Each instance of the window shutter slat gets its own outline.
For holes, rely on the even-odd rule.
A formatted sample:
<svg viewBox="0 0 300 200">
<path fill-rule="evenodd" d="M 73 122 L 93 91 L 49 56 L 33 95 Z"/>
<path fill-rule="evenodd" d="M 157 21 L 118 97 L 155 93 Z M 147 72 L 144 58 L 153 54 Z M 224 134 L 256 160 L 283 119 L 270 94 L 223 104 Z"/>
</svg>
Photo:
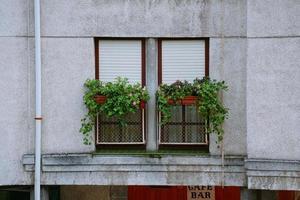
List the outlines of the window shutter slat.
<svg viewBox="0 0 300 200">
<path fill-rule="evenodd" d="M 130 83 L 141 83 L 141 40 L 100 40 L 99 43 L 99 77 L 101 81 L 108 82 L 112 81 L 119 76 L 128 78 Z"/>
<path fill-rule="evenodd" d="M 205 42 L 202 40 L 163 40 L 162 43 L 162 82 L 167 84 L 171 84 L 177 80 L 186 80 L 191 82 L 197 77 L 202 79 L 205 75 Z"/>
</svg>

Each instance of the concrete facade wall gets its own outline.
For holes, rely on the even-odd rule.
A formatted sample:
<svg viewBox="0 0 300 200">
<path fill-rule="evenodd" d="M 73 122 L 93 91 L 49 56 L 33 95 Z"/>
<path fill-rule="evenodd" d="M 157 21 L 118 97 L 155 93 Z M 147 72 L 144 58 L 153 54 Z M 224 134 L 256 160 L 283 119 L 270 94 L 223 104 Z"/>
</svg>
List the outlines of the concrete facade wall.
<svg viewBox="0 0 300 200">
<path fill-rule="evenodd" d="M 247 56 L 247 148 L 249 158 L 287 159 L 294 160 L 300 160 L 300 130 L 299 126 L 300 122 L 300 61 L 300 2 L 296 0 L 291 0 L 283 1 L 279 0 L 271 1 L 263 1 L 256 0 L 252 1 L 248 1 L 247 18 L 247 33 L 248 39 Z"/>
<path fill-rule="evenodd" d="M 224 146 L 225 154 L 234 155 L 246 155 L 246 115 L 246 65 L 247 59 L 246 55 L 247 45 L 247 40 L 244 38 L 212 38 L 210 41 L 210 76 L 218 80 L 225 80 L 229 88 L 230 89 L 222 94 L 222 98 L 225 105 L 230 109 L 229 113 L 229 117 L 224 124 L 225 135 L 224 140 Z M 213 154 L 220 154 L 220 148 L 216 148 L 216 143 L 212 142 L 210 144 L 210 152 Z"/>
<path fill-rule="evenodd" d="M 79 131 L 81 125 L 80 120 L 83 116 L 86 110 L 82 99 L 84 81 L 88 78 L 94 78 L 95 74 L 94 65 L 94 44 L 92 38 L 43 38 L 42 46 L 43 68 L 42 74 L 43 80 L 43 84 L 42 88 L 43 92 L 43 105 L 42 107 L 44 119 L 42 128 L 43 132 L 43 152 L 55 153 L 88 152 L 95 150 L 93 145 L 88 146 L 83 144 L 82 140 L 82 136 Z"/>
<path fill-rule="evenodd" d="M 207 1 L 201 0 L 174 0 L 170 1 L 166 0 L 154 0 L 146 1 L 140 0 L 124 1 L 120 0 L 116 1 L 104 0 L 86 0 L 88 1 L 74 0 L 64 1 L 54 0 L 50 1 L 44 0 L 42 4 L 43 15 L 42 20 L 43 25 L 42 30 L 42 34 L 46 36 L 103 36 L 116 37 L 125 36 L 132 37 L 136 36 L 145 37 L 172 37 L 176 36 L 199 37 L 206 37 L 219 36 L 223 34 L 227 36 L 240 36 L 246 34 L 246 0 L 234 0 L 224 1 L 223 5 L 220 0 Z"/>
<path fill-rule="evenodd" d="M 86 111 L 82 102 L 83 86 L 85 79 L 94 77 L 94 48 L 93 37 L 144 37 L 148 38 L 169 37 L 210 37 L 210 77 L 227 81 L 230 90 L 223 94 L 223 101 L 230 109 L 230 116 L 224 125 L 226 135 L 224 143 L 225 153 L 229 155 L 241 155 L 253 158 L 286 159 L 300 159 L 299 132 L 300 116 L 299 59 L 300 37 L 299 0 L 250 0 L 210 0 L 152 0 L 148 1 L 74 0 L 63 1 L 57 0 L 41 0 L 42 54 L 43 120 L 42 131 L 43 153 L 88 153 L 94 151 L 94 146 L 83 146 L 81 135 L 78 131 L 80 127 L 80 119 Z M 0 143 L 0 159 L 6 162 L 0 162 L 0 185 L 19 184 L 32 184 L 31 173 L 24 171 L 21 161 L 23 154 L 34 153 L 34 43 L 33 0 L 0 0 L 0 70 L 0 84 L 3 96 L 0 100 L 0 132 L 2 136 Z M 220 150 L 211 138 L 210 154 L 220 154 Z"/>
<path fill-rule="evenodd" d="M 300 58 L 299 54 L 300 48 L 300 38 L 290 38 L 262 39 L 258 39 L 249 39 L 248 44 L 248 64 L 247 79 L 248 83 L 247 92 L 247 113 L 248 125 L 247 130 L 248 138 L 248 157 L 253 158 L 288 159 L 300 160 L 300 136 L 299 132 L 300 116 L 300 66 L 299 68 Z"/>
<path fill-rule="evenodd" d="M 27 184 L 31 182 L 29 174 L 24 171 L 20 160 L 25 152 L 32 152 L 33 137 L 30 121 L 32 118 L 30 110 L 30 92 L 29 79 L 30 73 L 28 55 L 28 40 L 25 38 L 0 38 L 0 67 L 1 71 L 0 76 L 1 99 L 0 108 L 0 117 L 1 137 L 0 144 L 1 148 L 0 155 L 0 167 L 1 171 L 0 176 L 0 184 Z"/>
</svg>

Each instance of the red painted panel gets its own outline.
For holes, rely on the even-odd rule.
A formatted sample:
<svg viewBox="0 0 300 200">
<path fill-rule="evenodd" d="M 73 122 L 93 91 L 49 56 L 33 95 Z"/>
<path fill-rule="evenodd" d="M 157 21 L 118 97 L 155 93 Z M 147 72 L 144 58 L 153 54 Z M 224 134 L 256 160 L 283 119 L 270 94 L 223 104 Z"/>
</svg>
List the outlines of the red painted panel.
<svg viewBox="0 0 300 200">
<path fill-rule="evenodd" d="M 278 200 L 294 200 L 295 198 L 295 192 L 293 191 L 278 191 Z"/>
<path fill-rule="evenodd" d="M 235 187 L 229 186 L 223 188 L 219 186 L 216 186 L 215 189 L 216 196 L 216 200 L 240 200 L 240 189 L 239 187 Z"/>
<path fill-rule="evenodd" d="M 162 186 L 128 186 L 128 200 L 187 200 L 187 187 L 185 186 L 172 186 L 168 187 Z M 216 187 L 215 188 L 215 194 L 216 200 L 240 200 L 240 188 L 238 187 L 225 187 L 223 188 L 218 186 Z M 286 200 L 290 200 L 288 199 L 283 199 Z"/>
<path fill-rule="evenodd" d="M 162 186 L 163 187 L 157 186 L 128 186 L 128 200 L 186 200 L 187 196 L 187 190 L 185 186 L 172 186 L 168 187 Z"/>
</svg>

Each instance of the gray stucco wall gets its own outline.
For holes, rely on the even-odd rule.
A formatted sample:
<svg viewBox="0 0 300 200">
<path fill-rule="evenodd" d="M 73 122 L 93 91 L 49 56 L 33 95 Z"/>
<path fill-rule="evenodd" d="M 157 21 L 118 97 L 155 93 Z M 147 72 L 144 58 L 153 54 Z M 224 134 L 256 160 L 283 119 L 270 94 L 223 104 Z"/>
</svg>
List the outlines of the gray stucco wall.
<svg viewBox="0 0 300 200">
<path fill-rule="evenodd" d="M 216 50 L 211 52 L 211 76 L 221 79 L 231 80 L 229 84 L 232 88 L 224 98 L 231 110 L 232 115 L 225 126 L 228 137 L 227 141 L 242 139 L 237 145 L 225 145 L 226 152 L 230 154 L 246 154 L 245 103 L 245 79 L 245 58 L 245 39 L 232 40 L 234 44 L 230 44 L 231 40 L 219 39 L 223 35 L 229 37 L 243 37 L 246 33 L 246 1 L 227 1 L 222 4 L 218 1 L 146 1 L 83 1 L 74 0 L 70 1 L 42 1 L 42 34 L 45 38 L 43 44 L 44 83 L 45 95 L 44 107 L 45 149 L 47 153 L 70 152 L 85 152 L 93 149 L 85 147 L 81 144 L 80 137 L 77 131 L 80 126 L 78 122 L 83 114 L 84 108 L 80 105 L 82 93 L 82 84 L 87 77 L 94 77 L 94 69 L 93 36 L 126 37 L 213 37 L 211 41 L 212 49 Z M 68 93 L 75 99 L 66 106 L 62 104 L 70 100 L 63 95 L 57 95 L 57 92 Z M 61 77 L 70 78 L 70 87 L 58 88 L 62 84 Z M 235 102 L 230 99 L 235 90 L 244 91 L 236 96 Z M 240 73 L 240 77 L 236 79 L 229 79 L 232 72 Z M 233 55 L 238 56 L 231 50 L 233 46 L 241 59 L 234 60 Z M 71 128 L 65 129 L 65 119 Z M 215 148 L 214 153 L 219 155 L 219 150 Z M 223 66 L 227 68 L 224 73 Z M 68 145 L 64 144 L 69 139 Z M 234 125 L 238 124 L 238 128 Z"/>
<path fill-rule="evenodd" d="M 44 38 L 42 44 L 43 70 L 42 74 L 43 78 L 43 108 L 42 106 L 44 119 L 43 124 L 43 152 L 56 153 L 69 152 L 88 152 L 94 150 L 94 145 L 87 146 L 82 143 L 82 136 L 79 131 L 81 125 L 80 120 L 86 111 L 82 101 L 83 93 L 83 83 L 88 78 L 94 78 L 94 46 L 92 38 Z"/>
<path fill-rule="evenodd" d="M 272 1 L 262 1 L 256 0 L 252 1 L 248 1 L 248 26 L 247 31 L 248 35 L 247 60 L 247 140 L 248 158 L 288 159 L 300 160 L 300 130 L 299 126 L 300 122 L 300 46 L 300 2 L 296 0 L 292 0 L 282 1 L 278 0 Z"/>
<path fill-rule="evenodd" d="M 14 0 L 10 1 L 0 0 L 0 14 L 1 18 L 0 23 L 0 86 L 1 90 L 0 111 L 0 132 L 1 136 L 0 143 L 0 171 L 0 185 L 17 184 L 30 184 L 32 179 L 30 174 L 24 171 L 21 160 L 22 156 L 25 152 L 33 152 L 33 144 L 34 140 L 33 133 L 33 116 L 31 111 L 32 101 L 32 88 L 31 80 L 34 74 L 30 67 L 33 66 L 32 57 L 32 45 L 30 41 L 27 37 L 20 37 L 28 35 L 28 18 L 29 12 L 28 5 L 26 0 Z"/>
<path fill-rule="evenodd" d="M 246 0 L 234 0 L 224 1 L 223 7 L 220 0 L 207 1 L 201 0 L 174 0 L 170 1 L 166 0 L 149 0 L 151 1 L 135 0 L 130 1 L 90 0 L 85 1 L 77 0 L 72 0 L 66 1 L 54 0 L 50 1 L 44 0 L 42 3 L 43 14 L 42 19 L 43 26 L 42 31 L 44 35 L 51 36 L 111 36 L 115 37 L 124 36 L 158 37 L 165 36 L 196 36 L 209 37 L 221 35 L 221 32 L 228 36 L 238 36 L 246 34 Z M 219 20 L 222 14 L 223 21 Z M 221 28 L 226 26 L 226 30 Z"/>
<path fill-rule="evenodd" d="M 300 6 L 300 2 L 297 0 L 247 0 L 247 37 L 288 37 L 290 36 L 299 37 L 300 31 L 300 24 L 299 20 L 300 16 L 299 12 Z"/>
<path fill-rule="evenodd" d="M 74 0 L 63 1 L 57 0 L 41 0 L 43 91 L 43 153 L 82 153 L 94 151 L 94 146 L 84 146 L 79 131 L 81 118 L 85 111 L 82 101 L 83 83 L 85 79 L 94 77 L 94 48 L 93 37 L 210 37 L 210 77 L 227 81 L 230 90 L 223 94 L 223 101 L 230 109 L 230 116 L 224 125 L 226 134 L 224 143 L 226 155 L 247 155 L 251 158 L 286 159 L 300 160 L 299 132 L 300 116 L 300 88 L 299 55 L 300 49 L 299 0 L 250 0 L 210 0 L 152 0 L 148 1 Z M 21 159 L 23 154 L 34 152 L 34 85 L 33 0 L 0 0 L 0 70 L 0 84 L 3 96 L 0 100 L 0 126 L 1 140 L 0 163 L 0 185 L 15 184 L 30 184 L 32 180 L 29 172 L 24 171 Z M 210 148 L 211 154 L 221 154 L 213 141 Z"/>
<path fill-rule="evenodd" d="M 85 79 L 94 77 L 94 51 L 93 36 L 132 37 L 138 36 L 145 37 L 217 37 L 211 40 L 212 48 L 217 50 L 220 44 L 218 37 L 222 35 L 233 37 L 246 36 L 246 1 L 235 0 L 227 1 L 222 4 L 218 1 L 152 1 L 82 1 L 78 0 L 60 1 L 49 1 L 43 0 L 41 4 L 42 24 L 42 56 L 43 118 L 43 153 L 89 152 L 94 150 L 94 146 L 84 146 L 78 130 L 80 126 L 80 119 L 85 111 L 82 101 L 82 85 Z M 33 153 L 34 147 L 34 61 L 33 37 L 34 32 L 33 13 L 33 1 L 19 0 L 4 1 L 0 2 L 0 11 L 2 19 L 0 25 L 1 47 L 1 66 L 2 70 L 0 82 L 4 89 L 5 99 L 1 100 L 2 111 L 0 115 L 2 126 L 1 155 L 4 161 L 9 154 L 9 162 L 1 162 L 1 168 L 5 172 L 1 175 L 0 184 L 27 184 L 31 181 L 22 170 L 21 158 L 24 153 Z M 244 125 L 236 129 L 228 122 L 228 138 L 236 138 L 237 134 L 243 139 L 239 146 L 226 145 L 227 152 L 233 154 L 245 154 L 245 130 Z M 227 49 L 221 51 L 211 51 L 212 63 L 225 59 L 224 64 L 230 70 L 241 69 L 239 60 L 231 67 L 230 57 L 225 56 Z M 228 73 L 222 74 L 217 66 L 210 69 L 218 77 L 228 79 Z M 245 87 L 245 77 L 237 80 L 237 85 L 233 82 L 229 83 L 234 87 L 241 88 Z M 232 122 L 243 108 L 232 108 Z M 237 99 L 238 104 L 245 104 L 242 96 Z M 237 41 L 237 46 L 243 46 L 242 42 Z M 5 177 L 6 172 L 14 175 Z M 227 41 L 224 48 L 230 48 Z M 19 99 L 13 98 L 18 93 Z M 246 124 L 242 119 L 240 124 Z M 214 153 L 219 153 L 217 148 Z"/>
<path fill-rule="evenodd" d="M 28 56 L 28 40 L 25 38 L 0 38 L 0 71 L 1 69 L 0 78 L 1 97 L 0 110 L 0 131 L 1 135 L 0 144 L 1 149 L 0 154 L 0 171 L 1 169 L 0 178 L 0 185 L 5 184 L 26 184 L 30 183 L 30 177 L 28 173 L 24 172 L 21 161 L 22 155 L 26 152 L 32 152 L 32 132 L 30 128 L 30 119 L 32 119 L 30 109 L 29 79 L 28 77 L 30 73 Z"/>
<path fill-rule="evenodd" d="M 300 160 L 300 130 L 299 126 L 300 122 L 300 69 L 299 65 L 300 61 L 299 53 L 300 49 L 300 38 L 277 38 L 275 39 L 249 39 L 248 44 L 248 65 L 247 78 L 248 84 L 247 101 L 248 105 L 247 110 L 248 128 L 247 126 L 248 140 L 248 157 L 255 158 L 290 159 Z"/>
<path fill-rule="evenodd" d="M 229 117 L 224 124 L 225 135 L 224 142 L 224 146 L 225 154 L 234 155 L 246 155 L 246 114 L 246 65 L 247 59 L 246 55 L 247 41 L 245 38 L 212 38 L 210 41 L 210 76 L 218 80 L 225 80 L 229 88 L 230 89 L 222 94 L 222 98 L 225 105 L 230 109 L 229 113 Z M 220 148 L 216 148 L 216 142 L 210 142 L 210 152 L 214 154 L 220 154 Z"/>
</svg>

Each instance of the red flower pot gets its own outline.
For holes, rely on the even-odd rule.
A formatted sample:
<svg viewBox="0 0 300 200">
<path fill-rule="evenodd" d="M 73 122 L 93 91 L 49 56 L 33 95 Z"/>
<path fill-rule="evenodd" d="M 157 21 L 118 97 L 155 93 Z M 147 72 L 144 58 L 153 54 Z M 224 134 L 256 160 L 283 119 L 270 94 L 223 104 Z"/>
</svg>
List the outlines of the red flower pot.
<svg viewBox="0 0 300 200">
<path fill-rule="evenodd" d="M 170 99 L 168 99 L 168 104 L 173 105 L 175 104 L 174 100 Z"/>
<path fill-rule="evenodd" d="M 95 98 L 96 103 L 100 104 L 104 104 L 106 101 L 107 97 L 102 95 L 96 95 Z M 139 107 L 140 105 L 140 109 L 144 109 L 146 104 L 146 102 L 145 101 L 141 101 Z"/>
<path fill-rule="evenodd" d="M 195 96 L 187 96 L 183 98 L 184 99 L 178 100 L 176 103 L 174 100 L 170 99 L 168 99 L 168 104 L 173 105 L 195 105 L 197 100 L 197 97 Z"/>
<path fill-rule="evenodd" d="M 181 104 L 184 105 L 192 105 L 196 104 L 197 97 L 195 96 L 188 96 L 184 97 L 181 101 Z"/>
<path fill-rule="evenodd" d="M 142 100 L 140 103 L 140 109 L 144 109 L 146 105 L 146 102 Z"/>
<path fill-rule="evenodd" d="M 104 104 L 107 98 L 106 96 L 100 95 L 96 95 L 95 98 L 96 103 L 100 104 Z"/>
<path fill-rule="evenodd" d="M 181 104 L 181 100 L 179 100 L 176 102 L 172 99 L 168 99 L 168 104 L 171 105 L 177 105 L 175 104 L 180 105 Z"/>
</svg>

